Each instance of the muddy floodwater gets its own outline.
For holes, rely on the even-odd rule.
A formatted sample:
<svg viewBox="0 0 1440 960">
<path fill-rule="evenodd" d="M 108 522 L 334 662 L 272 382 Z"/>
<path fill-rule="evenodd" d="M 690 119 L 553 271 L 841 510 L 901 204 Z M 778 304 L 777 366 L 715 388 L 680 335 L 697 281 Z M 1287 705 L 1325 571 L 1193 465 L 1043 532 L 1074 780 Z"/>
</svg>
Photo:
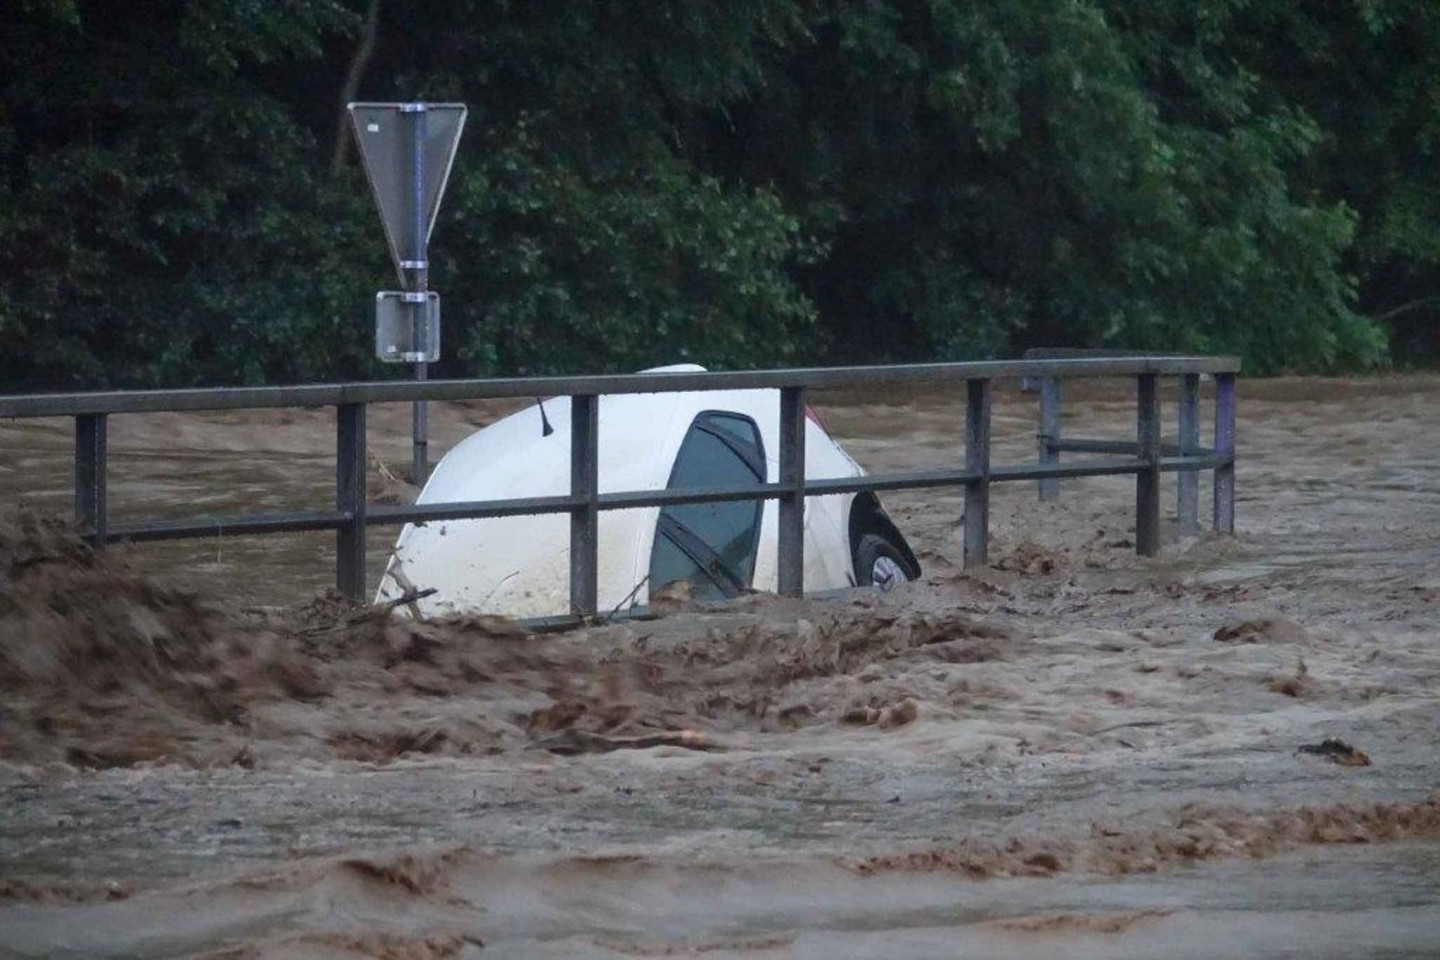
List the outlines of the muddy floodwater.
<svg viewBox="0 0 1440 960">
<path fill-rule="evenodd" d="M 960 491 L 893 492 L 882 499 L 926 568 L 923 580 L 895 591 L 793 601 L 758 594 L 725 605 L 670 604 L 655 617 L 539 636 L 494 616 L 418 623 L 348 606 L 325 592 L 334 578 L 331 536 L 207 539 L 91 552 L 46 517 L 69 512 L 72 439 L 67 421 L 0 422 L 0 748 L 0 957 L 747 957 L 1440 957 L 1440 442 L 1440 377 L 1418 377 L 1240 382 L 1237 536 L 1183 535 L 1175 520 L 1174 476 L 1165 476 L 1162 555 L 1134 555 L 1133 478 L 1064 480 L 1058 502 L 1039 504 L 1033 483 L 994 487 L 989 569 L 961 570 Z M 333 420 L 328 410 L 111 417 L 110 520 L 326 507 L 333 495 Z M 913 387 L 815 396 L 830 431 L 874 473 L 954 464 L 961 455 L 961 391 Z M 1133 386 L 1103 381 L 1068 388 L 1064 430 L 1073 437 L 1134 437 Z M 408 408 L 372 409 L 370 495 L 381 502 L 407 499 Z M 993 463 L 1034 459 L 1036 398 L 1005 388 L 995 400 Z M 431 409 L 437 450 L 515 406 L 476 403 Z M 397 530 L 370 530 L 371 584 Z M 1174 386 L 1166 397 L 1166 440 L 1175 437 Z M 1209 474 L 1201 475 L 1201 518 L 1209 518 Z"/>
</svg>

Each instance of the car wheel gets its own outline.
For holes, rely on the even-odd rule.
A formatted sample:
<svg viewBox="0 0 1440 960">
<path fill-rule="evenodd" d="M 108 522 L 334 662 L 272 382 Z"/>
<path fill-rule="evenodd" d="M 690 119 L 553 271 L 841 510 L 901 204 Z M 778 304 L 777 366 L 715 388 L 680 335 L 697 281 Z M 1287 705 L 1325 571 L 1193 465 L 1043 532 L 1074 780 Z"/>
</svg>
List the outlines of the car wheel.
<svg viewBox="0 0 1440 960">
<path fill-rule="evenodd" d="M 888 540 L 880 535 L 869 533 L 861 537 L 855 549 L 855 567 L 858 586 L 874 586 L 884 592 L 910 580 L 906 572 L 906 564 L 903 553 Z"/>
</svg>

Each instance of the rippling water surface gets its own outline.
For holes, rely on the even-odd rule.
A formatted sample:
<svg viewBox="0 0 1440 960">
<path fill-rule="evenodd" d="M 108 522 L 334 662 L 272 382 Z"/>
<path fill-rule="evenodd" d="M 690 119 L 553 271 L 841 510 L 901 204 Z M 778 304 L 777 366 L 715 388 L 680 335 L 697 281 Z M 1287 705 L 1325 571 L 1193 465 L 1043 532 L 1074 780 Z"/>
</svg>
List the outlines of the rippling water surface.
<svg viewBox="0 0 1440 960">
<path fill-rule="evenodd" d="M 1440 379 L 1242 383 L 1237 538 L 1183 537 L 1168 514 L 1160 559 L 1132 555 L 1133 484 L 1113 478 L 1066 482 L 1060 504 L 1037 506 L 1031 485 L 995 489 L 993 570 L 968 576 L 959 569 L 958 491 L 889 495 L 885 503 L 926 564 L 927 582 L 891 599 L 755 603 L 556 639 L 554 660 L 461 681 L 318 660 L 330 697 L 253 703 L 238 726 L 188 723 L 166 733 L 197 758 L 245 747 L 246 764 L 150 764 L 89 772 L 52 761 L 0 762 L 0 956 L 745 957 L 1440 957 L 1440 842 L 1334 829 L 1318 844 L 1295 840 L 1284 819 L 1303 806 L 1349 815 L 1383 804 L 1417 810 L 1440 790 L 1440 451 L 1429 436 L 1440 415 Z M 112 519 L 325 506 L 331 496 L 333 425 L 324 413 L 112 417 Z M 330 583 L 331 541 L 322 535 L 137 546 L 129 559 L 143 571 L 205 591 L 235 613 L 302 603 Z M 951 396 L 915 391 L 817 396 L 832 431 L 873 472 L 953 463 L 959 456 L 960 408 Z M 629 703 L 645 723 L 697 726 L 720 749 L 705 753 L 671 747 L 562 758 L 534 746 L 534 712 L 572 696 Z M 0 498 L 40 512 L 68 509 L 70 439 L 64 422 L 0 423 Z M 1065 426 L 1071 436 L 1131 436 L 1135 413 L 1125 387 L 1076 388 Z M 995 407 L 996 463 L 1033 456 L 1034 398 L 1004 392 Z M 396 732 L 441 731 L 444 748 L 368 762 L 338 748 Z M 377 465 L 406 462 L 407 409 L 375 412 L 369 442 Z M 437 408 L 431 420 L 442 448 L 505 410 L 480 404 Z M 1203 857 L 1155 857 L 1148 845 L 1195 824 L 1224 841 Z M 844 721 L 847 709 L 915 702 L 919 718 L 892 729 Z M 1335 735 L 1367 752 L 1371 766 L 1342 768 L 1296 749 Z M 10 702 L 0 707 L 0 748 L 43 736 L 15 725 Z M 372 582 L 394 530 L 370 531 Z M 376 466 L 372 493 L 405 496 Z M 657 684 L 625 688 L 631 668 Z"/>
</svg>

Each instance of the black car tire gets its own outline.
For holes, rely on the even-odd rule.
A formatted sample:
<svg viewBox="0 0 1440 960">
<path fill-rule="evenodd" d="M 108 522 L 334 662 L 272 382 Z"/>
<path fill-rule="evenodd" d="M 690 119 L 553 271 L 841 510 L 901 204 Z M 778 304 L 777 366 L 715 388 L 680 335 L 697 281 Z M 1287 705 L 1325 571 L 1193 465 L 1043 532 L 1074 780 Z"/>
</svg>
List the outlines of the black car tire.
<svg viewBox="0 0 1440 960">
<path fill-rule="evenodd" d="M 883 591 L 888 591 L 902 583 L 909 582 L 910 578 L 907 572 L 907 563 L 904 553 L 883 536 L 869 532 L 861 537 L 855 548 L 855 567 L 857 586 L 874 586 Z"/>
</svg>

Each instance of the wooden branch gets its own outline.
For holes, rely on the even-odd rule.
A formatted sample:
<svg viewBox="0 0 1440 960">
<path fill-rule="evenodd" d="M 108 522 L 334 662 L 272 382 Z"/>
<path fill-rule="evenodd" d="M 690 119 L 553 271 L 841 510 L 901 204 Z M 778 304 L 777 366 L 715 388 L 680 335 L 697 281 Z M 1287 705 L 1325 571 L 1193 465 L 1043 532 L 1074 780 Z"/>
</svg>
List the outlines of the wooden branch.
<svg viewBox="0 0 1440 960">
<path fill-rule="evenodd" d="M 1440 303 L 1440 297 L 1431 296 L 1421 298 L 1405 303 L 1381 313 L 1374 315 L 1373 319 L 1384 322 L 1414 310 Z"/>
</svg>

